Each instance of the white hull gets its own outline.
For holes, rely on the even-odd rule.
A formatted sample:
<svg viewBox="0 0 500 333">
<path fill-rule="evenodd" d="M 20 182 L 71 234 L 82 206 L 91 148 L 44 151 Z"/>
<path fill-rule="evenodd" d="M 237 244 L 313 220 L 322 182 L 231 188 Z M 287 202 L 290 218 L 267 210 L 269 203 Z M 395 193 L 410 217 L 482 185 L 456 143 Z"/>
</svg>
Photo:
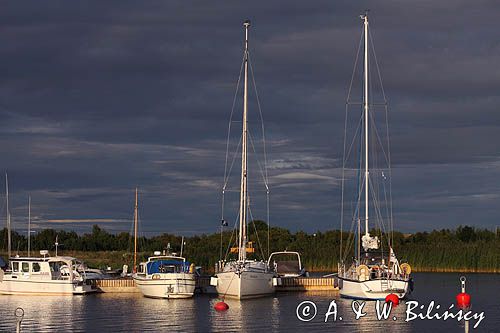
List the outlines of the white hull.
<svg viewBox="0 0 500 333">
<path fill-rule="evenodd" d="M 3 280 L 0 284 L 0 294 L 15 295 L 67 295 L 84 294 L 93 292 L 97 292 L 92 287 L 81 282 L 80 283 L 62 280 L 23 280 L 11 279 L 10 277 L 4 276 Z"/>
<path fill-rule="evenodd" d="M 219 295 L 224 297 L 240 299 L 254 298 L 258 297 L 269 296 L 275 292 L 275 288 L 273 282 L 274 273 L 270 272 L 264 272 L 244 271 L 240 273 L 233 272 L 222 272 L 217 274 L 217 284 L 216 288 Z"/>
<path fill-rule="evenodd" d="M 409 287 L 409 280 L 376 280 L 358 281 L 350 280 L 339 277 L 339 285 L 340 295 L 345 298 L 371 300 L 385 300 L 386 296 L 390 294 L 396 294 L 401 299 L 407 296 Z"/>
<path fill-rule="evenodd" d="M 195 278 L 194 274 L 188 273 L 163 273 L 154 275 L 160 275 L 160 279 L 152 279 L 151 276 L 147 277 L 136 276 L 134 279 L 137 286 L 145 297 L 156 298 L 189 298 L 193 296 L 195 289 Z"/>
</svg>

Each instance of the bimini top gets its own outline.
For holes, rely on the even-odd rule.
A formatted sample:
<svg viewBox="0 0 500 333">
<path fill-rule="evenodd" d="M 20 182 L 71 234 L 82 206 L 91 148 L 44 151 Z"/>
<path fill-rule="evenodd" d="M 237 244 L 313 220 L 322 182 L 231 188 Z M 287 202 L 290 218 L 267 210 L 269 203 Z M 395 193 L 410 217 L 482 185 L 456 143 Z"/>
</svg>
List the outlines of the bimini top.
<svg viewBox="0 0 500 333">
<path fill-rule="evenodd" d="M 151 261 L 147 263 L 147 274 L 164 273 L 189 273 L 190 262 L 186 261 L 163 259 L 165 260 L 159 260 Z"/>
</svg>

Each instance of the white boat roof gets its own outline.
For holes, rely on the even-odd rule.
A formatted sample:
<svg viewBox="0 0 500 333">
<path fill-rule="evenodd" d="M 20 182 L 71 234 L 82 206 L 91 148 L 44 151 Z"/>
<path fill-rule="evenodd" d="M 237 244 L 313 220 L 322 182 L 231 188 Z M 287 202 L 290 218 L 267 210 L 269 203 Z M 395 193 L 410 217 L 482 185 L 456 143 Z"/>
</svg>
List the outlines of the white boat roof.
<svg viewBox="0 0 500 333">
<path fill-rule="evenodd" d="M 77 260 L 76 258 L 67 256 L 58 256 L 56 257 L 12 257 L 8 260 L 13 261 L 36 261 L 41 262 L 60 261 L 70 261 Z"/>
<path fill-rule="evenodd" d="M 187 261 L 186 260 L 184 257 L 169 255 L 159 255 L 161 256 L 156 256 L 148 257 L 148 262 L 155 261 L 153 260 L 170 259 L 174 259 L 183 261 Z"/>
</svg>

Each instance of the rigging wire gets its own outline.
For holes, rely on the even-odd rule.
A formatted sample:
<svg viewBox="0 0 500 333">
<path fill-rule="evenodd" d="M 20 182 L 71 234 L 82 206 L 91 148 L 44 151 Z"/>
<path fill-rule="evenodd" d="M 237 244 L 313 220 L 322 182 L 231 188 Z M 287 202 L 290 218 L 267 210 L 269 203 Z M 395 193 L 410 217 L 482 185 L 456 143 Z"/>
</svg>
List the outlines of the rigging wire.
<svg viewBox="0 0 500 333">
<path fill-rule="evenodd" d="M 344 133 L 343 156 L 342 170 L 341 193 L 341 219 L 340 223 L 341 227 L 340 238 L 340 258 L 343 258 L 343 232 L 344 210 L 344 201 L 345 179 L 346 155 L 347 129 L 349 105 L 350 98 L 353 84 L 356 70 L 363 38 L 364 33 L 362 31 L 356 54 L 353 71 L 352 73 L 349 87 L 346 101 L 345 114 Z M 352 224 L 351 227 L 352 230 Z"/>
<path fill-rule="evenodd" d="M 390 248 L 394 241 L 393 218 L 392 195 L 392 174 L 390 148 L 390 137 L 388 121 L 388 106 L 379 65 L 376 55 L 371 30 L 368 33 L 376 67 L 383 98 L 383 103 L 373 103 L 373 96 L 370 96 L 370 106 L 384 105 L 386 135 L 384 144 L 375 122 L 375 116 L 374 112 L 370 112 L 369 120 L 373 124 L 369 127 L 372 129 L 371 134 L 374 138 L 371 154 L 373 166 L 369 171 L 376 170 L 381 171 L 380 178 L 376 176 L 369 176 L 369 182 L 373 184 L 370 190 L 373 201 L 375 220 L 380 227 L 382 237 L 385 233 Z M 352 246 L 353 238 L 350 234 L 347 240 L 347 244 L 344 245 L 343 234 L 345 214 L 344 210 L 347 170 L 358 171 L 358 183 L 363 177 L 359 175 L 360 167 L 356 169 L 348 168 L 348 161 L 351 155 L 352 149 L 355 143 L 358 130 L 362 122 L 362 116 L 356 128 L 352 140 L 348 139 L 347 130 L 347 122 L 349 111 L 349 106 L 357 103 L 350 101 L 351 92 L 360 52 L 362 42 L 364 35 L 364 31 L 362 31 L 355 62 L 348 93 L 345 112 L 344 135 L 344 151 L 342 165 L 342 169 L 341 226 L 340 253 L 341 260 L 345 260 Z M 360 206 L 360 194 L 363 190 L 363 184 L 356 186 L 358 192 L 356 206 L 351 208 L 353 213 L 351 221 L 351 231 L 356 221 L 360 219 L 358 217 Z M 382 152 L 384 161 L 388 167 L 379 166 L 380 162 L 375 154 L 378 151 Z M 382 212 L 381 204 L 385 205 L 385 216 Z M 370 88 L 372 88 L 373 82 L 370 75 Z M 384 222 L 388 219 L 387 227 Z M 385 143 L 387 146 L 387 151 L 385 148 Z"/>
<path fill-rule="evenodd" d="M 220 259 L 222 259 L 222 245 L 224 221 L 224 214 L 225 194 L 225 190 L 227 185 L 228 179 L 228 170 L 227 168 L 228 164 L 229 146 L 231 130 L 232 119 L 234 112 L 238 92 L 241 80 L 242 73 L 244 66 L 245 58 L 244 54 L 240 67 L 240 69 L 234 95 L 231 109 L 230 118 L 228 124 L 228 130 L 226 142 L 226 154 L 225 159 L 224 178 L 222 191 L 221 196 L 222 196 L 221 201 L 221 225 L 220 230 L 221 236 Z M 230 172 L 234 163 L 235 157 L 234 155 L 229 171 Z M 240 143 L 238 143 L 237 152 L 241 143 L 241 137 L 240 139 Z"/>
<path fill-rule="evenodd" d="M 381 73 L 374 46 L 373 39 L 371 32 L 369 29 L 369 35 L 371 42 L 372 50 L 377 70 L 378 76 L 383 98 L 384 104 L 385 113 L 386 133 L 387 149 L 388 151 L 387 156 L 389 172 L 389 215 L 390 213 L 389 220 L 391 233 L 390 238 L 391 236 L 391 244 L 393 244 L 394 238 L 393 217 L 392 194 L 392 167 L 390 149 L 390 135 L 388 121 L 388 109 L 386 96 Z"/>
<path fill-rule="evenodd" d="M 261 122 L 262 138 L 263 149 L 264 159 L 264 165 L 266 192 L 266 215 L 268 228 L 267 233 L 267 240 L 268 238 L 267 247 L 268 257 L 270 254 L 270 241 L 269 243 L 270 235 L 270 208 L 269 183 L 267 163 L 267 153 L 266 146 L 264 122 L 262 110 L 259 96 L 255 80 L 255 77 L 253 69 L 252 62 L 250 59 L 250 54 L 248 54 L 248 61 L 249 65 L 255 94 L 259 113 Z"/>
</svg>

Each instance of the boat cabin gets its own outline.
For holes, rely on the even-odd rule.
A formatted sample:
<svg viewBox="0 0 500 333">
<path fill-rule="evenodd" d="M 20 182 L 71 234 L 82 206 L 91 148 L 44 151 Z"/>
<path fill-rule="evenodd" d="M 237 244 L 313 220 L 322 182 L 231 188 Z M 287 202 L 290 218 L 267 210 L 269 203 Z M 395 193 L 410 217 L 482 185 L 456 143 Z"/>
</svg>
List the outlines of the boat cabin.
<svg viewBox="0 0 500 333">
<path fill-rule="evenodd" d="M 148 257 L 148 261 L 139 265 L 138 274 L 149 275 L 157 274 L 180 273 L 191 273 L 191 263 L 187 261 L 183 257 L 169 256 Z"/>
<path fill-rule="evenodd" d="M 72 257 L 45 257 L 41 258 L 29 257 L 12 257 L 9 261 L 10 264 L 5 273 L 9 274 L 14 279 L 24 279 L 26 278 L 44 280 L 68 280 L 81 279 L 80 268 L 83 268 L 83 264 Z"/>
</svg>

